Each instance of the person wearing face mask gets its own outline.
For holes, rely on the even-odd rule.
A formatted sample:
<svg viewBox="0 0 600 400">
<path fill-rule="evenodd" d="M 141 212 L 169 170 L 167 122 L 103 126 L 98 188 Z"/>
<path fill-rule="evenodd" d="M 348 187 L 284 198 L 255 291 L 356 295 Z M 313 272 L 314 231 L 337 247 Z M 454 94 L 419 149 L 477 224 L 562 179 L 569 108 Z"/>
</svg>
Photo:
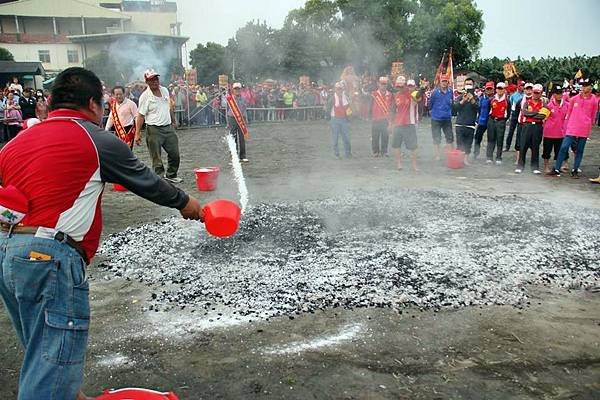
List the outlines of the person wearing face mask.
<svg viewBox="0 0 600 400">
<path fill-rule="evenodd" d="M 455 126 L 456 126 L 457 148 L 465 153 L 465 164 L 469 165 L 468 159 L 471 153 L 476 126 L 476 122 L 479 108 L 479 99 L 474 92 L 474 82 L 470 77 L 465 80 L 464 92 L 456 99 L 454 106 L 457 112 L 457 116 Z"/>
<path fill-rule="evenodd" d="M 565 137 L 562 143 L 559 154 L 555 163 L 554 170 L 551 174 L 555 176 L 560 176 L 560 168 L 573 142 L 577 142 L 575 158 L 571 172 L 571 176 L 577 180 L 579 177 L 579 169 L 587 140 L 590 136 L 594 119 L 598 111 L 598 98 L 592 92 L 592 84 L 589 78 L 582 79 L 578 82 L 581 87 L 581 92 L 569 100 L 569 104 L 566 119 Z"/>
<path fill-rule="evenodd" d="M 76 66 L 62 71 L 55 79 L 52 90 L 52 100 L 49 118 L 24 131 L 0 150 L 0 295 L 25 353 L 19 383 L 19 399 L 87 399 L 81 391 L 90 318 L 89 287 L 85 272 L 98 247 L 102 229 L 101 200 L 106 182 L 119 183 L 138 195 L 159 205 L 179 209 L 185 219 L 203 220 L 202 207 L 198 201 L 170 183 L 162 179 L 135 157 L 126 144 L 99 126 L 103 115 L 101 82 L 91 71 Z"/>
</svg>

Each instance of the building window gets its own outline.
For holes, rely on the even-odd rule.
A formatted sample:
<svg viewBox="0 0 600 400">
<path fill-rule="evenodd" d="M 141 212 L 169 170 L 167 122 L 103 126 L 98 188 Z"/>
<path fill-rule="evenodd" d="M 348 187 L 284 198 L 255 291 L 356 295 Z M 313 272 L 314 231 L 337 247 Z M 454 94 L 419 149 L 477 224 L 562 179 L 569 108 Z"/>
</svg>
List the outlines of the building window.
<svg viewBox="0 0 600 400">
<path fill-rule="evenodd" d="M 79 63 L 79 55 L 77 50 L 67 50 L 68 62 L 69 63 Z"/>
<path fill-rule="evenodd" d="M 45 63 L 49 63 L 51 62 L 50 57 L 50 51 L 48 50 L 39 50 L 38 52 L 39 60 L 40 62 Z"/>
</svg>

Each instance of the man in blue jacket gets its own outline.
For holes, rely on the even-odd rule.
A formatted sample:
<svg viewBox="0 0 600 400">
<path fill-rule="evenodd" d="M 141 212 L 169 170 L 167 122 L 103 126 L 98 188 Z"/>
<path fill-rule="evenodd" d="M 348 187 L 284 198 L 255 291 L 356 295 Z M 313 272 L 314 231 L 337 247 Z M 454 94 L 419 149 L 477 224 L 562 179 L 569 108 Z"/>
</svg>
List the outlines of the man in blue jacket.
<svg viewBox="0 0 600 400">
<path fill-rule="evenodd" d="M 479 100 L 479 115 L 477 123 L 477 128 L 475 134 L 475 143 L 474 148 L 473 157 L 475 160 L 479 156 L 481 143 L 485 132 L 487 128 L 490 110 L 490 105 L 491 101 L 494 96 L 495 92 L 494 93 L 495 86 L 494 82 L 490 81 L 485 84 L 485 89 L 484 94 L 482 94 Z"/>
<path fill-rule="evenodd" d="M 443 130 L 447 149 L 451 149 L 454 139 L 451 120 L 452 115 L 453 97 L 453 91 L 449 87 L 449 80 L 447 75 L 442 75 L 440 81 L 440 86 L 434 90 L 430 98 L 429 107 L 431 114 L 431 128 L 435 151 L 435 159 L 440 160 L 440 153 L 441 133 Z"/>
</svg>

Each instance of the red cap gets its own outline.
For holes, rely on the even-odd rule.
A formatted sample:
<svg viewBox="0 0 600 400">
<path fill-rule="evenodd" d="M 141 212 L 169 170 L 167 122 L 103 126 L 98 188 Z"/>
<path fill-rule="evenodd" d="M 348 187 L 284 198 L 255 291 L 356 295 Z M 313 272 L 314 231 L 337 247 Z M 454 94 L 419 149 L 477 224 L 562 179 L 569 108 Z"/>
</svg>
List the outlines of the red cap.
<svg viewBox="0 0 600 400">
<path fill-rule="evenodd" d="M 517 84 L 517 86 L 523 86 L 525 85 L 525 81 L 521 80 L 519 80 Z"/>
<path fill-rule="evenodd" d="M 146 81 L 154 78 L 160 76 L 155 70 L 150 68 L 151 69 L 147 69 L 144 74 L 144 78 Z"/>
<path fill-rule="evenodd" d="M 495 85 L 493 81 L 489 81 L 485 84 L 485 88 L 493 88 L 491 89 L 495 88 Z"/>
<path fill-rule="evenodd" d="M 440 81 L 449 81 L 449 79 L 448 75 L 444 74 L 442 76 L 441 74 Z"/>
</svg>

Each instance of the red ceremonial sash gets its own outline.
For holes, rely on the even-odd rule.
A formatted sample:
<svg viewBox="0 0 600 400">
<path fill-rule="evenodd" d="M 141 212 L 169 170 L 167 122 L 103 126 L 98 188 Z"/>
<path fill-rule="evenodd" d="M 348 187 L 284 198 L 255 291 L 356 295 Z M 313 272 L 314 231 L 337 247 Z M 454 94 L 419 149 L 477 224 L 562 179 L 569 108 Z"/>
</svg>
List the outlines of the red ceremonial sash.
<svg viewBox="0 0 600 400">
<path fill-rule="evenodd" d="M 389 109 L 387 105 L 380 92 L 376 90 L 372 96 L 375 100 L 380 108 L 384 113 L 384 114 L 389 115 Z"/>
<path fill-rule="evenodd" d="M 115 100 L 111 106 L 111 115 L 113 120 L 113 124 L 118 137 L 130 147 L 133 142 L 135 134 L 135 121 L 131 128 L 130 128 L 129 132 L 126 132 L 119 118 L 117 110 L 117 101 Z"/>
<path fill-rule="evenodd" d="M 245 139 L 249 139 L 249 134 L 246 122 L 241 113 L 237 103 L 235 99 L 232 95 L 227 95 L 226 100 L 228 105 L 231 110 L 234 117 L 243 134 Z"/>
</svg>

